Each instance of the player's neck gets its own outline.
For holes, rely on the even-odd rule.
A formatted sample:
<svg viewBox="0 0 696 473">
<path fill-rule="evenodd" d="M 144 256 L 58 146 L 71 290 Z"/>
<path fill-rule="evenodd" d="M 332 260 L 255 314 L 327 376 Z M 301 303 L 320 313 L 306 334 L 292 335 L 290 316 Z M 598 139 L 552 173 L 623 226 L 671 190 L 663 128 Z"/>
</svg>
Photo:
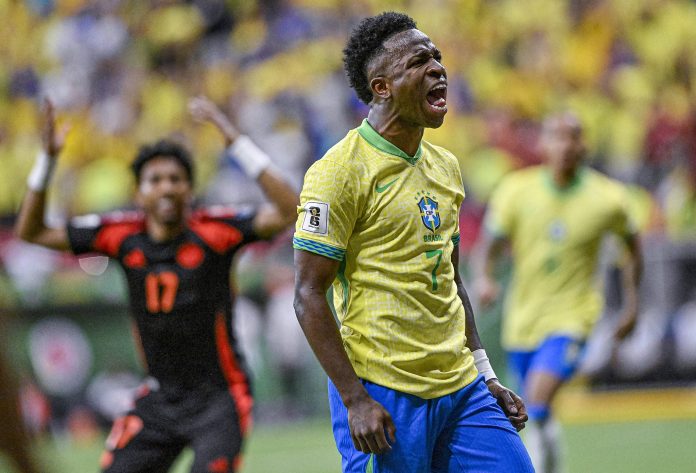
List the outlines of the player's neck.
<svg viewBox="0 0 696 473">
<path fill-rule="evenodd" d="M 180 222 L 171 223 L 166 223 L 160 222 L 151 217 L 147 217 L 147 233 L 150 239 L 156 242 L 164 242 L 172 240 L 184 232 L 185 222 L 183 218 Z"/>
<path fill-rule="evenodd" d="M 577 169 L 565 170 L 551 169 L 551 174 L 552 180 L 554 184 L 557 188 L 562 189 L 566 188 L 572 185 L 576 182 L 578 175 L 579 170 Z"/>
<path fill-rule="evenodd" d="M 374 130 L 385 139 L 410 156 L 414 156 L 418 151 L 424 132 L 424 128 L 420 126 L 410 126 L 405 124 L 397 115 L 384 110 L 378 107 L 373 107 L 369 112 L 367 120 Z"/>
</svg>

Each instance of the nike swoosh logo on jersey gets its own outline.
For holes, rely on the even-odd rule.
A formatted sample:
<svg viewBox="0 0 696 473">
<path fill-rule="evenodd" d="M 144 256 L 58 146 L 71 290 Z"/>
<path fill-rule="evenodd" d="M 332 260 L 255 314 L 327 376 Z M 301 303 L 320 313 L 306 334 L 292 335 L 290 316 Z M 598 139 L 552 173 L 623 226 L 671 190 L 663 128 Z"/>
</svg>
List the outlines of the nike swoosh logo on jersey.
<svg viewBox="0 0 696 473">
<path fill-rule="evenodd" d="M 391 185 L 395 183 L 399 178 L 398 177 L 390 182 L 389 182 L 382 186 L 377 185 L 376 187 L 376 191 L 377 193 L 381 193 L 388 189 Z"/>
</svg>

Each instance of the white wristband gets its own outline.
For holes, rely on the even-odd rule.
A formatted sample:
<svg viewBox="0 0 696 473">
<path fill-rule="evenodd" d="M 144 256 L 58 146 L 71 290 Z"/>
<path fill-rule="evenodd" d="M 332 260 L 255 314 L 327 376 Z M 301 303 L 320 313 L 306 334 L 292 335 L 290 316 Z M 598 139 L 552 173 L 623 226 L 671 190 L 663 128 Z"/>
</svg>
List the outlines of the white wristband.
<svg viewBox="0 0 696 473">
<path fill-rule="evenodd" d="M 497 377 L 491 365 L 486 353 L 484 349 L 479 349 L 472 352 L 474 359 L 475 365 L 479 373 L 483 375 L 485 381 L 492 379 Z"/>
<path fill-rule="evenodd" d="M 54 169 L 56 161 L 56 159 L 50 157 L 43 149 L 37 156 L 33 167 L 27 179 L 27 185 L 30 190 L 38 192 L 45 191 Z"/>
<path fill-rule="evenodd" d="M 262 172 L 271 165 L 270 157 L 262 150 L 246 135 L 240 135 L 227 149 L 228 154 L 238 163 L 248 177 L 257 179 Z"/>
</svg>

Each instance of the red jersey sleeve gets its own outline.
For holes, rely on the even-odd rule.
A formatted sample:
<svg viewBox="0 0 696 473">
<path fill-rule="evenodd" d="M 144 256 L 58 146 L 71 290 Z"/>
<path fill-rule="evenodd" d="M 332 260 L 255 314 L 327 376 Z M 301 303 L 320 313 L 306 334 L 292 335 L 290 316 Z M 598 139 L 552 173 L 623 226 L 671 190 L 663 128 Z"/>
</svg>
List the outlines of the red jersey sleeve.
<svg viewBox="0 0 696 473">
<path fill-rule="evenodd" d="M 142 216 L 136 213 L 119 213 L 100 215 L 94 214 L 76 217 L 70 220 L 67 226 L 68 238 L 72 252 L 77 255 L 87 253 L 98 253 L 117 258 L 121 246 L 124 240 L 131 235 L 144 231 L 144 220 Z"/>
<path fill-rule="evenodd" d="M 196 211 L 192 217 L 190 224 L 191 229 L 214 250 L 219 253 L 225 253 L 239 246 L 259 240 L 258 236 L 253 229 L 253 220 L 256 214 L 252 211 L 240 211 L 229 207 L 217 206 Z"/>
</svg>

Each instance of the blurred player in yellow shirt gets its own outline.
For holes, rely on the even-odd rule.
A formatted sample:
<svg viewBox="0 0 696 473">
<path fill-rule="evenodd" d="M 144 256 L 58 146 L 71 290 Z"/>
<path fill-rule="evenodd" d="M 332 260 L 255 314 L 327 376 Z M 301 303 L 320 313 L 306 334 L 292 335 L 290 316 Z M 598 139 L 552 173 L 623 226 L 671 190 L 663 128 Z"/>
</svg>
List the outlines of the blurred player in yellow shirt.
<svg viewBox="0 0 696 473">
<path fill-rule="evenodd" d="M 513 425 L 521 430 L 527 415 L 518 397 L 498 383 L 479 340 L 469 300 L 458 273 L 459 209 L 464 197 L 458 160 L 446 150 L 422 140 L 424 127 L 439 128 L 447 111 L 447 77 L 439 50 L 408 16 L 392 12 L 364 19 L 353 31 L 343 55 L 348 80 L 371 111 L 360 127 L 351 131 L 306 172 L 294 239 L 296 271 L 296 314 L 309 342 L 329 377 L 329 393 L 334 435 L 343 460 L 343 473 L 373 472 L 390 473 L 532 471 L 531 462 Z M 331 285 L 341 330 L 337 326 L 324 295 Z"/>
<path fill-rule="evenodd" d="M 624 242 L 628 250 L 624 292 L 624 312 L 615 333 L 616 340 L 624 339 L 635 327 L 638 307 L 638 286 L 642 264 L 638 236 L 629 216 L 627 190 L 622 184 L 584 166 L 583 161 L 586 152 L 581 124 L 573 114 L 564 113 L 550 116 L 544 123 L 540 144 L 547 159 L 546 165 L 524 169 L 506 176 L 492 196 L 485 219 L 484 234 L 478 251 L 476 288 L 481 303 L 486 305 L 498 297 L 499 289 L 491 275 L 493 262 L 507 242 L 511 247 L 514 266 L 512 282 L 505 300 L 502 336 L 502 344 L 507 351 L 510 368 L 516 376 L 529 410 L 530 424 L 527 443 L 538 473 L 559 472 L 558 428 L 552 418 L 550 406 L 560 386 L 571 377 L 578 365 L 586 340 L 602 311 L 603 299 L 594 279 L 602 238 L 609 233 L 614 233 Z"/>
</svg>

